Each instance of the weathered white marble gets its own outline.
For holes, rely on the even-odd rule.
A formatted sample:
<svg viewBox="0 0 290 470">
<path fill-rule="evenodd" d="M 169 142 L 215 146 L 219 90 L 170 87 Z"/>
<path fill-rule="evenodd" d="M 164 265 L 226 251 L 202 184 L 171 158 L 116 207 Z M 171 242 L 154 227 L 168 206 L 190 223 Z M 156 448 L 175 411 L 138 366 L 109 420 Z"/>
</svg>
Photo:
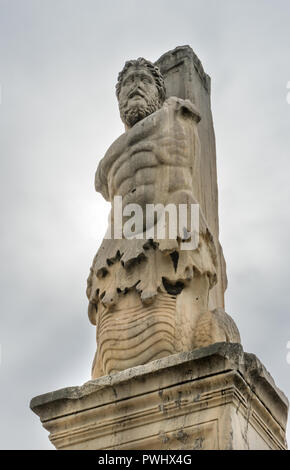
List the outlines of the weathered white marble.
<svg viewBox="0 0 290 470">
<path fill-rule="evenodd" d="M 39 415 L 43 425 L 49 432 L 51 441 L 57 449 L 244 449 L 286 449 L 285 433 L 288 407 L 288 400 L 276 386 L 272 378 L 257 358 L 251 354 L 244 353 L 241 344 L 218 343 L 187 353 L 182 353 L 166 357 L 144 365 L 87 382 L 83 386 L 67 388 L 33 398 L 31 405 L 32 410 Z"/>
</svg>

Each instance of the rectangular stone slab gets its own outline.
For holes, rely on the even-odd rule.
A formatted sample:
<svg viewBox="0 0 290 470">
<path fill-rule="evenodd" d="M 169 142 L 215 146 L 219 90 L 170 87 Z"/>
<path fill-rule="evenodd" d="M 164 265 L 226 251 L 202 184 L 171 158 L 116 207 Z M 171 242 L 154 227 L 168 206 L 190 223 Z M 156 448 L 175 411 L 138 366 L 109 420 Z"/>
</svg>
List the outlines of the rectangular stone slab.
<svg viewBox="0 0 290 470">
<path fill-rule="evenodd" d="M 215 136 L 211 106 L 211 78 L 206 74 L 200 61 L 190 46 L 180 46 L 164 54 L 157 60 L 156 64 L 160 69 L 165 81 L 167 97 L 172 96 L 176 96 L 183 99 L 189 99 L 197 108 L 201 116 L 201 120 L 198 126 L 198 130 L 201 147 L 201 151 L 200 186 L 197 198 L 215 240 L 218 256 L 218 283 L 210 292 L 209 301 L 210 309 L 219 308 L 224 308 L 224 295 L 227 285 L 226 266 L 222 248 L 219 242 L 218 192 L 217 179 L 216 156 L 216 147 Z"/>
<path fill-rule="evenodd" d="M 272 378 L 256 356 L 243 352 L 241 344 L 217 343 L 211 346 L 190 352 L 177 354 L 140 366 L 87 382 L 83 386 L 65 388 L 33 398 L 31 402 L 31 408 L 40 418 L 45 429 L 50 432 L 50 440 L 57 449 L 82 449 L 86 450 L 109 449 L 159 449 L 163 450 L 196 449 L 287 449 L 285 436 L 288 408 L 288 400 L 276 386 Z"/>
</svg>

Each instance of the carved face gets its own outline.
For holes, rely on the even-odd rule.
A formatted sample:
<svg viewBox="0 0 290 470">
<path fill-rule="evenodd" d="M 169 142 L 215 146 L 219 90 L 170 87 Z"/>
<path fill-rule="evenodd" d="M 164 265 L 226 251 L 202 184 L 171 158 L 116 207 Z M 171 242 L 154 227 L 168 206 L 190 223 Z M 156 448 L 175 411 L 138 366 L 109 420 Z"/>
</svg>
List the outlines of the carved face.
<svg viewBox="0 0 290 470">
<path fill-rule="evenodd" d="M 154 78 L 150 72 L 146 67 L 138 67 L 132 66 L 127 71 L 123 78 L 119 96 L 119 106 L 121 118 L 125 125 L 130 128 L 137 122 L 154 112 L 161 107 L 161 102 L 157 86 Z"/>
</svg>

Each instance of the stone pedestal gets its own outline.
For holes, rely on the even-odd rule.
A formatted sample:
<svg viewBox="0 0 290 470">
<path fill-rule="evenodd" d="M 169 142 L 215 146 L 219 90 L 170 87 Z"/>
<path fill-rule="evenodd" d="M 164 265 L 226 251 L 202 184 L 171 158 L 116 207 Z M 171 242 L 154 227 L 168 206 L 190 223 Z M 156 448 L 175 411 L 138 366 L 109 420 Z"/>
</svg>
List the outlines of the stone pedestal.
<svg viewBox="0 0 290 470">
<path fill-rule="evenodd" d="M 241 344 L 217 343 L 213 345 L 187 353 L 177 354 L 143 365 L 87 382 L 83 386 L 66 388 L 33 398 L 31 402 L 31 408 L 40 418 L 45 429 L 50 432 L 50 440 L 57 449 L 85 449 L 89 450 L 104 449 L 173 450 L 188 449 L 286 449 L 285 433 L 288 407 L 288 400 L 276 386 L 273 380 L 256 356 L 243 352 Z"/>
</svg>

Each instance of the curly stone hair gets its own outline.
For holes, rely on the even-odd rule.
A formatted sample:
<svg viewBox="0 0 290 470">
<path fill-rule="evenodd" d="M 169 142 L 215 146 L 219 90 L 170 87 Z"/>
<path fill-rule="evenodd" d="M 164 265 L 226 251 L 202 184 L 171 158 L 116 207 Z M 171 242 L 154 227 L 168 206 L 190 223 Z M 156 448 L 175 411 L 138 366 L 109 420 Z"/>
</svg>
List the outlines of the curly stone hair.
<svg viewBox="0 0 290 470">
<path fill-rule="evenodd" d="M 155 81 L 159 94 L 160 99 L 163 104 L 166 96 L 166 91 L 165 86 L 164 79 L 158 67 L 151 62 L 141 57 L 135 60 L 131 60 L 126 62 L 122 70 L 118 75 L 118 80 L 116 86 L 116 94 L 118 99 L 119 97 L 123 78 L 128 69 L 133 66 L 137 67 L 142 66 L 148 69 Z"/>
</svg>

